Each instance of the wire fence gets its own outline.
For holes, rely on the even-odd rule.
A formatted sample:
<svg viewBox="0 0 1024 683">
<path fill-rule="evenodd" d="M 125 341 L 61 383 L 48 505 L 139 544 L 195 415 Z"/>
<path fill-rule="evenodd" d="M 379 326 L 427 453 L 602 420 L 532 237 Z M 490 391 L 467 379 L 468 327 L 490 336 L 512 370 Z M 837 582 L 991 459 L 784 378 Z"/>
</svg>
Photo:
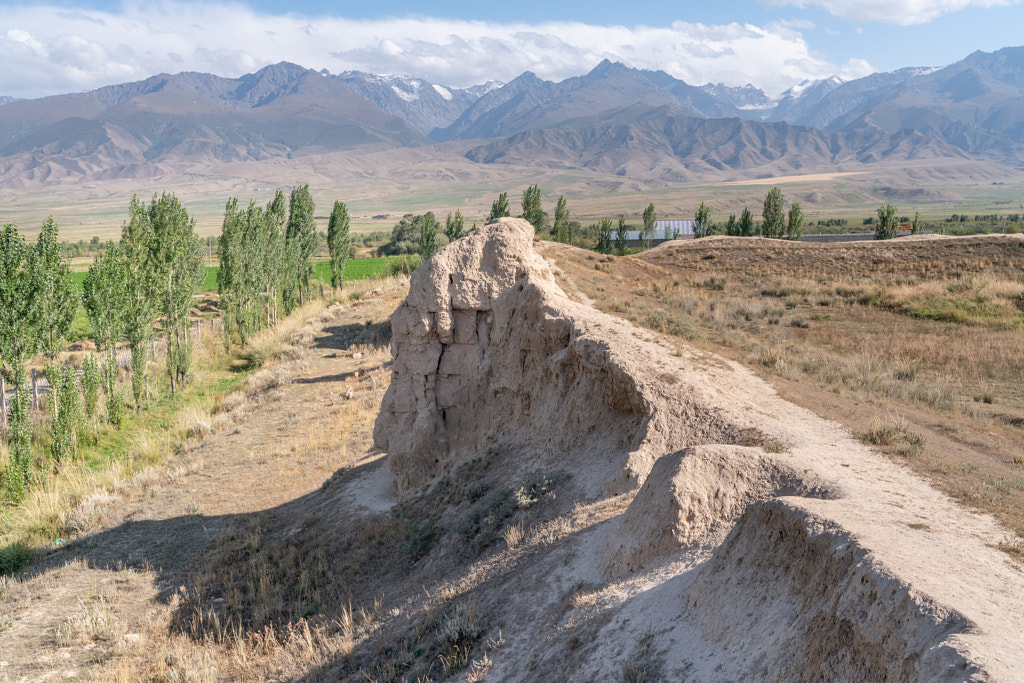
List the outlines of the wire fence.
<svg viewBox="0 0 1024 683">
<path fill-rule="evenodd" d="M 45 396 L 50 392 L 50 385 L 43 373 L 39 369 L 33 368 L 28 378 L 33 410 L 41 410 L 45 402 Z M 8 416 L 14 392 L 14 387 L 9 387 L 4 379 L 0 376 L 0 429 L 6 431 L 8 424 Z M 199 341 L 204 329 L 212 331 L 223 330 L 223 322 L 219 317 L 208 320 L 201 320 L 193 321 L 191 328 L 193 341 Z M 116 352 L 116 361 L 119 369 L 131 372 L 131 361 L 132 355 L 130 349 L 121 349 Z M 166 352 L 166 338 L 158 334 L 151 341 L 149 357 L 156 358 L 160 352 Z M 80 380 L 83 372 L 79 367 L 76 371 L 76 379 Z"/>
</svg>

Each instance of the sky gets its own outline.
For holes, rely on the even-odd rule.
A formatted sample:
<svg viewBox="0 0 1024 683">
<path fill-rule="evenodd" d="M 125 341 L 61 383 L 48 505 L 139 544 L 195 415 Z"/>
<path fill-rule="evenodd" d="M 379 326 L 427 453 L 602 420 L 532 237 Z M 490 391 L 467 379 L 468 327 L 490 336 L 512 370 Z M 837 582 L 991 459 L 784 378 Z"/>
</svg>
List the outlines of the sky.
<svg viewBox="0 0 1024 683">
<path fill-rule="evenodd" d="M 526 70 L 554 82 L 587 72 L 605 58 L 637 68 L 660 69 L 691 84 L 754 85 L 773 95 L 802 82 L 835 75 L 849 79 L 910 66 L 934 67 L 950 64 L 977 50 L 990 51 L 1024 44 L 1024 0 L 739 0 L 726 2 L 596 3 L 591 0 L 520 0 L 509 2 L 393 0 L 361 1 L 291 0 L 117 2 L 109 0 L 59 0 L 33 4 L 0 0 L 0 96 L 33 98 L 140 80 L 156 74 L 198 71 L 233 78 L 283 60 L 333 73 L 351 70 L 412 76 L 455 88 L 496 80 L 508 82 Z"/>
</svg>

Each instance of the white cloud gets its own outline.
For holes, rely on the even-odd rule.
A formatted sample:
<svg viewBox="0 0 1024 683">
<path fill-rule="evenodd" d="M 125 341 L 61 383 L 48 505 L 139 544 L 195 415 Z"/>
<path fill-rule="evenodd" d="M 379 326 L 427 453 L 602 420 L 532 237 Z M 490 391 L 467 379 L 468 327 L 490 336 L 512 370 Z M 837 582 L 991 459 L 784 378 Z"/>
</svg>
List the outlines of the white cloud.
<svg viewBox="0 0 1024 683">
<path fill-rule="evenodd" d="M 350 70 L 411 75 L 449 86 L 462 87 L 494 79 L 509 81 L 527 69 L 550 81 L 585 73 L 606 57 L 638 68 L 661 69 L 692 84 L 723 82 L 732 86 L 750 83 L 776 93 L 806 79 L 822 78 L 844 69 L 812 55 L 799 30 L 805 25 L 779 22 L 760 27 L 747 24 L 709 25 L 677 22 L 667 27 L 598 26 L 582 23 L 503 24 L 415 17 L 380 20 L 349 20 L 344 18 L 262 14 L 239 4 L 159 3 L 128 4 L 118 13 L 81 9 L 66 11 L 45 7 L 0 7 L 0 25 L 7 28 L 0 36 L 0 94 L 27 97 L 95 88 L 102 85 L 142 79 L 160 72 L 201 71 L 234 78 L 280 60 L 335 72 Z"/>
<path fill-rule="evenodd" d="M 873 73 L 876 71 L 867 60 L 861 59 L 850 59 L 843 67 L 837 75 L 841 78 L 846 81 L 864 77 Z"/>
<path fill-rule="evenodd" d="M 880 22 L 901 25 L 911 25 L 929 22 L 945 14 L 962 10 L 971 7 L 988 7 L 1007 6 L 1018 4 L 1020 0 L 766 0 L 766 4 L 774 6 L 820 7 L 834 15 L 850 21 Z"/>
</svg>

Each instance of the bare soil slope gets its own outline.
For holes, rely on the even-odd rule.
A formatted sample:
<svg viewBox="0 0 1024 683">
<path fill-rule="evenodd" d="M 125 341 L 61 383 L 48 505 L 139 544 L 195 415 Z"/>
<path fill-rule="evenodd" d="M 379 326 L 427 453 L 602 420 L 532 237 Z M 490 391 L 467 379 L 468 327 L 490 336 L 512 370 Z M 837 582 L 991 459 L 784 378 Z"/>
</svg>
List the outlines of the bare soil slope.
<svg viewBox="0 0 1024 683">
<path fill-rule="evenodd" d="M 561 466 L 588 484 L 583 490 L 593 500 L 643 484 L 623 514 L 594 529 L 559 572 L 568 578 L 627 577 L 631 595 L 608 612 L 586 660 L 594 667 L 611 645 L 612 633 L 633 619 L 645 619 L 653 630 L 648 645 L 662 653 L 668 666 L 700 680 L 950 680 L 1015 679 L 1024 669 L 1017 642 L 1024 626 L 1024 578 L 1008 557 L 992 547 L 1007 535 L 992 519 L 966 512 L 902 468 L 875 453 L 833 425 L 780 399 L 774 390 L 740 366 L 697 351 L 673 355 L 627 323 L 571 301 L 554 284 L 548 268 L 531 253 L 532 228 L 518 219 L 503 219 L 437 254 L 413 278 L 409 297 L 394 316 L 394 376 L 374 432 L 379 445 L 389 448 L 389 466 L 404 490 L 427 485 L 489 443 L 535 466 Z M 505 679 L 526 679 L 504 658 L 495 666 Z M 522 658 L 539 647 L 538 634 L 519 643 Z M 582 681 L 598 671 L 578 671 Z"/>
</svg>

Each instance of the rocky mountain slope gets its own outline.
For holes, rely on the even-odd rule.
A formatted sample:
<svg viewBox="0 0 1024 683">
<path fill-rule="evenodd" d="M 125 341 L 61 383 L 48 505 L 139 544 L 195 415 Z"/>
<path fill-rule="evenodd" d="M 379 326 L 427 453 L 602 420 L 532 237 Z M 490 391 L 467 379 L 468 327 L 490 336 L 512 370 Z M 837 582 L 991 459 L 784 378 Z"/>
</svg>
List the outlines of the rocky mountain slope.
<svg viewBox="0 0 1024 683">
<path fill-rule="evenodd" d="M 992 53 L 976 52 L 959 62 L 941 69 L 905 69 L 887 74 L 877 74 L 840 85 L 815 101 L 805 96 L 802 106 L 775 113 L 774 118 L 830 130 L 845 131 L 874 128 L 890 132 L 911 129 L 955 145 L 967 152 L 1002 159 L 1019 159 L 1024 134 L 1024 48 L 1006 48 Z"/>
<path fill-rule="evenodd" d="M 845 83 L 835 78 L 800 85 L 774 100 L 752 86 L 737 88 L 709 85 L 693 87 L 662 72 L 643 71 L 605 61 L 588 74 L 556 83 L 543 81 L 528 73 L 499 90 L 482 97 L 446 130 L 433 131 L 430 136 L 437 140 L 505 137 L 528 130 L 574 127 L 574 122 L 634 103 L 672 107 L 681 113 L 702 118 L 738 118 L 753 122 L 774 121 L 839 132 L 899 133 L 908 129 L 971 154 L 1012 162 L 1024 158 L 1024 106 L 1024 48 L 1007 48 L 991 54 L 979 52 L 943 69 L 911 68 L 877 74 Z"/>
<path fill-rule="evenodd" d="M 527 72 L 505 85 L 493 83 L 458 90 L 421 79 L 350 72 L 336 75 L 281 63 L 234 80 L 196 73 L 156 76 L 144 81 L 37 100 L 10 101 L 0 107 L 0 183 L 13 187 L 88 179 L 154 177 L 225 162 L 266 160 L 360 148 L 410 148 L 437 142 L 487 140 L 467 155 L 478 163 L 512 162 L 551 167 L 578 167 L 657 181 L 715 177 L 726 170 L 751 176 L 814 169 L 824 164 L 971 157 L 1017 166 L 1024 157 L 1024 48 L 1008 48 L 992 53 L 977 53 L 942 69 L 909 68 L 844 83 L 835 78 L 802 84 L 773 99 L 755 87 L 693 86 L 660 71 L 643 71 L 605 60 L 587 74 L 554 83 Z"/>
<path fill-rule="evenodd" d="M 656 176 L 664 180 L 688 181 L 701 179 L 730 178 L 745 172 L 768 176 L 808 173 L 817 170 L 854 168 L 880 161 L 924 159 L 963 159 L 969 156 L 956 147 L 906 129 L 892 134 L 873 129 L 845 132 L 831 132 L 783 123 L 758 123 L 737 119 L 704 119 L 685 115 L 670 107 L 635 106 L 566 122 L 561 127 L 525 131 L 469 150 L 467 158 L 482 163 L 504 163 L 590 169 L 604 173 L 634 177 Z"/>
<path fill-rule="evenodd" d="M 495 81 L 467 88 L 456 88 L 430 83 L 422 79 L 390 75 L 383 76 L 354 71 L 347 71 L 333 77 L 343 82 L 361 96 L 373 103 L 385 112 L 403 119 L 416 129 L 425 134 L 435 129 L 448 127 L 464 112 L 488 92 L 503 87 L 501 83 Z"/>
<path fill-rule="evenodd" d="M 58 182 L 63 179 L 155 176 L 170 171 L 183 171 L 217 162 L 260 160 L 370 146 L 417 146 L 430 142 L 400 118 L 385 113 L 349 88 L 342 80 L 284 62 L 234 80 L 203 74 L 158 75 L 140 82 L 108 87 L 84 93 L 12 102 L 0 108 L 0 153 L 9 178 Z"/>
</svg>

